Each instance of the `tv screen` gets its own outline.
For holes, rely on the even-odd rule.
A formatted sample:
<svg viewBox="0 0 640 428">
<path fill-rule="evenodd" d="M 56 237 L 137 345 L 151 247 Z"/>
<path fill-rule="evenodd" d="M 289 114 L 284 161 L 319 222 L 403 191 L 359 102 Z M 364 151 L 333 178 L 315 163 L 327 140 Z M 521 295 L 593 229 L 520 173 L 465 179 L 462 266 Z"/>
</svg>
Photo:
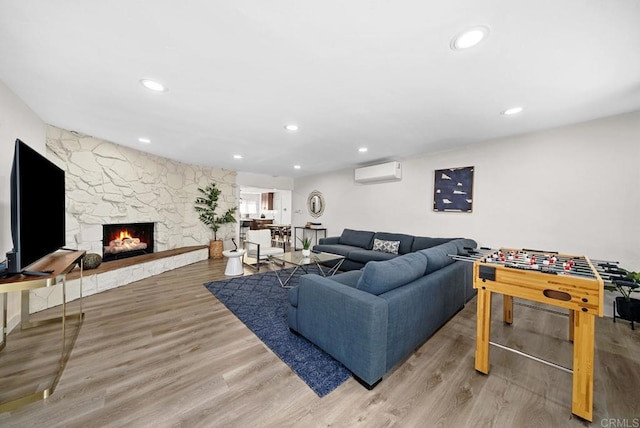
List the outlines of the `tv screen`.
<svg viewBox="0 0 640 428">
<path fill-rule="evenodd" d="M 65 175 L 63 170 L 23 142 L 18 138 L 15 143 L 15 148 L 10 181 L 11 191 L 11 229 L 13 245 L 13 251 L 7 254 L 8 270 L 9 274 L 24 273 L 26 267 L 47 255 L 65 246 Z"/>
</svg>

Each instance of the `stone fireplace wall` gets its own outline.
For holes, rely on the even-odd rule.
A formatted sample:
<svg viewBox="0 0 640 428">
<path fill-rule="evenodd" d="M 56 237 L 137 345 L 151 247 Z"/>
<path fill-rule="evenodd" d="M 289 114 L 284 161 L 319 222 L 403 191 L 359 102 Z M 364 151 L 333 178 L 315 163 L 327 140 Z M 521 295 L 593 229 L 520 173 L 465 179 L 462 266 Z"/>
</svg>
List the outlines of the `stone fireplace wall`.
<svg viewBox="0 0 640 428">
<path fill-rule="evenodd" d="M 114 223 L 156 222 L 155 252 L 188 246 L 208 244 L 213 233 L 200 222 L 194 209 L 194 201 L 198 195 L 197 189 L 215 181 L 222 192 L 220 207 L 221 213 L 237 205 L 236 171 L 217 168 L 189 165 L 88 136 L 48 125 L 46 141 L 48 158 L 66 171 L 67 212 L 67 246 L 102 255 L 102 224 Z M 233 247 L 230 239 L 235 236 L 236 227 L 227 224 L 218 231 L 218 238 L 225 240 L 225 248 Z"/>
</svg>

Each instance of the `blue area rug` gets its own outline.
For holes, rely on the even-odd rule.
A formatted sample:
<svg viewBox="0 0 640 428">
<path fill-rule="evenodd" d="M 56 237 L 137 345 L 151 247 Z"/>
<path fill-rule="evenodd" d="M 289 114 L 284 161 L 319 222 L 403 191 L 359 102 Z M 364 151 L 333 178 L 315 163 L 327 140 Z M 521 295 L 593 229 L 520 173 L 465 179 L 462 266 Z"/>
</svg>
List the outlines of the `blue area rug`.
<svg viewBox="0 0 640 428">
<path fill-rule="evenodd" d="M 282 288 L 274 272 L 270 271 L 265 273 L 235 277 L 205 284 L 206 288 L 230 310 L 300 377 L 320 397 L 328 394 L 349 378 L 352 374 L 342 364 L 303 337 L 294 334 L 288 329 L 287 316 L 288 301 L 287 297 L 288 289 Z M 300 275 L 305 272 L 300 268 L 287 285 L 297 286 Z M 279 270 L 280 278 L 287 278 L 294 268 Z M 317 266 L 307 266 L 308 273 L 318 273 Z"/>
</svg>

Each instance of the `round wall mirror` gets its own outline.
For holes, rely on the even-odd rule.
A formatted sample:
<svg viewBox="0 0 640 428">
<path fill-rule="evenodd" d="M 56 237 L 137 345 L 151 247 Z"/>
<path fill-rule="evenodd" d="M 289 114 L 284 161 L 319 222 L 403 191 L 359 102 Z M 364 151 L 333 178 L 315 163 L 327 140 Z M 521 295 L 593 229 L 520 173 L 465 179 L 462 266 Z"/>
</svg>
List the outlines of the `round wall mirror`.
<svg viewBox="0 0 640 428">
<path fill-rule="evenodd" d="M 308 201 L 308 208 L 309 212 L 312 216 L 316 218 L 321 216 L 324 211 L 325 207 L 325 201 L 322 195 L 319 191 L 315 190 L 309 194 Z"/>
</svg>

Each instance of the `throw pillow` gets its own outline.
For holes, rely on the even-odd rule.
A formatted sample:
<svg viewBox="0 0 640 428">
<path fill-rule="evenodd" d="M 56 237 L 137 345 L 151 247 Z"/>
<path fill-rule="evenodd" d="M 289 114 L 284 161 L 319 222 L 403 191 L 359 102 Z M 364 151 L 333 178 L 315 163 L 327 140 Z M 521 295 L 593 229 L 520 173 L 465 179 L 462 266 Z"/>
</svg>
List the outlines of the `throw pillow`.
<svg viewBox="0 0 640 428">
<path fill-rule="evenodd" d="M 413 251 L 411 250 L 414 240 L 414 236 L 400 233 L 376 232 L 373 239 L 377 239 L 391 241 L 400 241 L 399 254 L 406 254 Z"/>
<path fill-rule="evenodd" d="M 391 241 L 376 239 L 374 239 L 373 251 L 377 251 L 394 254 L 398 254 L 399 251 L 400 241 Z"/>
</svg>

